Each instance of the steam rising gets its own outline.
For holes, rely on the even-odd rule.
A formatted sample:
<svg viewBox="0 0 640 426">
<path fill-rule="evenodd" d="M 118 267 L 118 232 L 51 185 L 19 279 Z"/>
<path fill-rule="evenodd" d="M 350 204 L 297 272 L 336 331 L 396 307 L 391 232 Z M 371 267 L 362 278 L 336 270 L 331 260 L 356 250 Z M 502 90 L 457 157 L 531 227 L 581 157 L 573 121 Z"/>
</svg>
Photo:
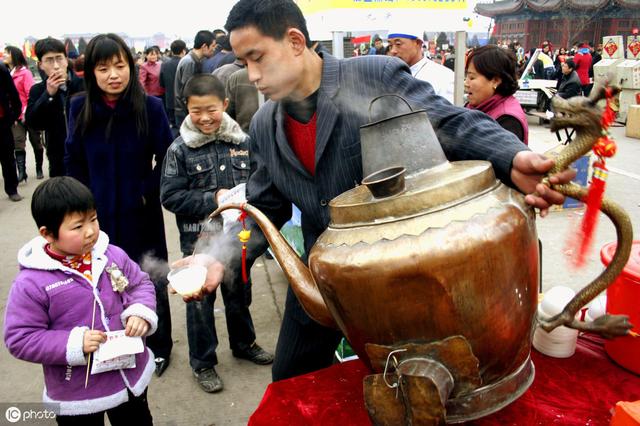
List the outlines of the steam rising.
<svg viewBox="0 0 640 426">
<path fill-rule="evenodd" d="M 166 261 L 157 258 L 152 255 L 147 253 L 148 254 L 144 254 L 140 262 L 140 268 L 145 272 L 149 274 L 150 278 L 154 283 L 159 282 L 166 281 L 166 277 L 170 270 L 169 265 Z"/>
<path fill-rule="evenodd" d="M 228 233 L 223 232 L 222 221 L 218 219 L 205 221 L 201 225 L 202 230 L 195 246 L 192 264 L 207 266 L 207 262 L 211 260 L 210 257 L 215 259 L 223 264 L 225 268 L 225 282 L 231 284 L 238 273 L 240 273 L 240 267 L 239 256 L 241 244 L 235 236 L 239 230 L 240 224 L 234 224 Z M 142 257 L 140 264 L 141 269 L 149 274 L 152 281 L 156 283 L 163 282 L 167 283 L 167 275 L 170 271 L 170 267 L 169 263 L 148 253 Z M 236 259 L 235 263 L 232 259 Z M 206 257 L 200 255 L 207 255 Z"/>
<path fill-rule="evenodd" d="M 236 236 L 240 229 L 240 224 L 236 222 L 230 228 L 228 232 L 224 232 L 221 218 L 214 218 L 206 221 L 202 223 L 202 230 L 194 248 L 194 259 L 193 263 L 203 265 L 208 259 L 207 257 L 197 256 L 203 254 L 215 259 L 223 264 L 225 269 L 225 275 L 224 279 L 225 283 L 230 284 L 234 281 L 235 275 L 240 272 L 240 267 L 239 256 L 241 248 L 241 244 Z"/>
</svg>

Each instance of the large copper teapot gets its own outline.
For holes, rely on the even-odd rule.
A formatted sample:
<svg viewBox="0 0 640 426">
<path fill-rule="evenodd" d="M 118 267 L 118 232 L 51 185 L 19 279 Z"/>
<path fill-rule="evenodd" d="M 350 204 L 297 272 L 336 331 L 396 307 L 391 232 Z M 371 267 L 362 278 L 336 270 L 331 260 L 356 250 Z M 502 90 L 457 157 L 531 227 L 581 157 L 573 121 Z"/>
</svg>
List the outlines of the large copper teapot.
<svg viewBox="0 0 640 426">
<path fill-rule="evenodd" d="M 365 173 L 372 172 L 361 184 L 329 202 L 331 221 L 310 252 L 308 269 L 262 212 L 249 205 L 242 206 L 262 229 L 303 307 L 313 319 L 327 326 L 339 327 L 358 355 L 377 375 L 365 380 L 365 395 L 373 421 L 380 424 L 393 424 L 400 416 L 408 423 L 464 422 L 496 411 L 518 398 L 532 383 L 535 371 L 530 359 L 531 337 L 535 326 L 539 276 L 539 255 L 534 211 L 524 201 L 523 195 L 497 181 L 490 163 L 482 161 L 447 162 L 424 110 L 409 112 L 377 121 L 360 128 Z M 406 393 L 429 393 L 438 406 L 422 412 L 422 402 L 409 409 L 398 394 L 398 387 Z M 411 376 L 429 377 L 428 383 L 406 381 Z M 217 211 L 241 206 L 228 204 Z"/>
</svg>

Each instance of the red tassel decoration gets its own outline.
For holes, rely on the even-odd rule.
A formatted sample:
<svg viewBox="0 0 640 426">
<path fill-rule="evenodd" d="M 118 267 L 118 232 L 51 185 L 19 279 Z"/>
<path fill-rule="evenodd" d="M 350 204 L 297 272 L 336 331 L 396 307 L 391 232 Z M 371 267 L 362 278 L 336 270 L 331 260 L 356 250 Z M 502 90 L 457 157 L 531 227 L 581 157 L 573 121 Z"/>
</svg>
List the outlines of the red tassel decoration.
<svg viewBox="0 0 640 426">
<path fill-rule="evenodd" d="M 606 167 L 605 158 L 615 155 L 617 148 L 615 143 L 608 135 L 608 129 L 615 119 L 615 112 L 611 105 L 613 96 L 611 88 L 606 87 L 606 107 L 601 119 L 601 124 L 603 136 L 599 138 L 593 146 L 593 150 L 598 158 L 594 163 L 594 169 L 591 183 L 586 197 L 582 201 L 586 204 L 586 208 L 581 225 L 579 234 L 576 241 L 577 253 L 574 259 L 575 266 L 580 267 L 585 264 L 587 254 L 593 241 L 593 237 L 597 223 L 604 194 L 608 172 Z"/>
<path fill-rule="evenodd" d="M 248 275 L 247 270 L 246 255 L 247 249 L 246 244 L 243 244 L 242 249 L 242 278 L 244 283 L 247 284 L 248 282 Z"/>
<path fill-rule="evenodd" d="M 246 256 L 247 258 L 247 247 L 246 243 L 249 241 L 250 237 L 251 231 L 247 229 L 245 221 L 247 217 L 246 211 L 242 207 L 240 216 L 238 217 L 238 221 L 241 221 L 243 229 L 238 234 L 239 239 L 242 243 L 242 278 L 244 283 L 247 284 L 248 282 L 248 274 Z"/>
<path fill-rule="evenodd" d="M 581 225 L 580 232 L 578 239 L 578 250 L 574 262 L 577 267 L 582 267 L 585 263 L 587 253 L 591 247 L 595 230 L 599 216 L 601 204 L 604 194 L 608 172 L 604 163 L 597 160 L 594 164 L 593 176 L 587 195 L 582 201 L 586 204 L 586 208 Z"/>
</svg>

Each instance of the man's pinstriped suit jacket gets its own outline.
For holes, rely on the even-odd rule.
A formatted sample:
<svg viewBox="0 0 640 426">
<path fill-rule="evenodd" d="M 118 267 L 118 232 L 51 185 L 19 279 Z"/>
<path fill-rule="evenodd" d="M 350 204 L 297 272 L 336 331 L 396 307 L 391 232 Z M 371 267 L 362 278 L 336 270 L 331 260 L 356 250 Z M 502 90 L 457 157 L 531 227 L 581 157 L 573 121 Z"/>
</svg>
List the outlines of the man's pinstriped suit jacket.
<svg viewBox="0 0 640 426">
<path fill-rule="evenodd" d="M 443 98 L 436 95 L 429 84 L 413 77 L 405 63 L 399 59 L 385 56 L 369 56 L 340 60 L 323 52 L 322 78 L 317 100 L 316 161 L 315 176 L 311 175 L 297 158 L 286 139 L 284 127 L 284 110 L 280 102 L 269 101 L 255 114 L 250 127 L 251 145 L 250 149 L 251 173 L 247 186 L 248 202 L 261 210 L 280 228 L 291 216 L 291 202 L 299 207 L 302 213 L 302 227 L 307 254 L 317 238 L 329 224 L 328 201 L 359 184 L 363 178 L 362 171 L 359 127 L 369 122 L 368 109 L 371 100 L 380 95 L 393 93 L 404 97 L 414 109 L 425 109 L 448 159 L 453 160 L 487 160 L 492 163 L 497 177 L 508 184 L 512 160 L 516 153 L 528 149 L 513 134 L 501 128 L 493 119 L 481 112 L 453 106 Z M 261 233 L 254 232 L 251 239 L 261 240 Z"/>
</svg>

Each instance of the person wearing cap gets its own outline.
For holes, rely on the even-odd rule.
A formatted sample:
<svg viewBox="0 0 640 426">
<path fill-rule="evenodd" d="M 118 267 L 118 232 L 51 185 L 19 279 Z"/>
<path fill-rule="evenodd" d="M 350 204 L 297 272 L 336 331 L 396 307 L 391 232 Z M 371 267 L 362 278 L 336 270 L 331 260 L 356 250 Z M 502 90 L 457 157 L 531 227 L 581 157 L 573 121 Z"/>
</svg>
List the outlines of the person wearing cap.
<svg viewBox="0 0 640 426">
<path fill-rule="evenodd" d="M 389 45 L 391 46 L 391 55 L 399 58 L 409 65 L 412 75 L 416 78 L 430 83 L 436 94 L 445 98 L 451 103 L 453 103 L 454 93 L 454 73 L 448 68 L 424 57 L 422 52 L 423 40 L 416 32 L 390 32 L 388 36 Z"/>
</svg>

